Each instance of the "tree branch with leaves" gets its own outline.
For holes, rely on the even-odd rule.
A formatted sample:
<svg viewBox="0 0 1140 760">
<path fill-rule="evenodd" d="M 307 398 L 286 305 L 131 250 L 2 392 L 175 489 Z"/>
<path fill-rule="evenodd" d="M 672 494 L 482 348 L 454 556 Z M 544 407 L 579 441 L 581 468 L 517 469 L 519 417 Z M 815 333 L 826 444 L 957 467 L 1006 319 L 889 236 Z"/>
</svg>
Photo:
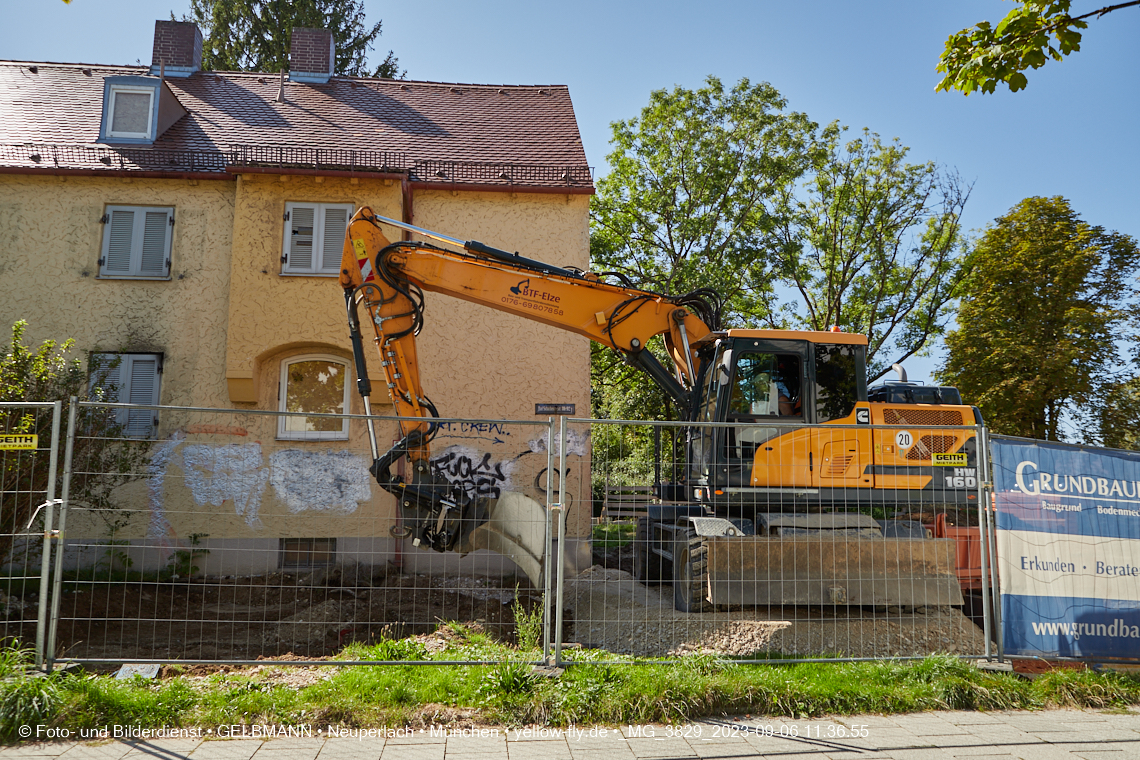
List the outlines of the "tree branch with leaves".
<svg viewBox="0 0 1140 760">
<path fill-rule="evenodd" d="M 1107 6 L 1075 16 L 1070 14 L 1072 0 L 1023 0 L 995 26 L 986 21 L 951 35 L 946 42 L 937 70 L 945 75 L 935 90 L 958 90 L 967 95 L 975 91 L 992 94 L 999 83 L 1005 83 L 1013 93 L 1027 86 L 1026 70 L 1042 68 L 1049 60 L 1059 61 L 1080 49 L 1082 30 L 1087 28 L 1086 19 L 1102 17 L 1112 12 L 1140 5 L 1140 0 L 1132 0 Z"/>
</svg>

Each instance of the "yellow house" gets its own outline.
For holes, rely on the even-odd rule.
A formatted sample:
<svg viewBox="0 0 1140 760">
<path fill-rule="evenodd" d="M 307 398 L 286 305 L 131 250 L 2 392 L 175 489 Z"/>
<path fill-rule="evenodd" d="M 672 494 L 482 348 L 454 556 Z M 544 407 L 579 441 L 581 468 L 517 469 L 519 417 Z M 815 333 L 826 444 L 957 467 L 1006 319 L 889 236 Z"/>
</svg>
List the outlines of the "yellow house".
<svg viewBox="0 0 1140 760">
<path fill-rule="evenodd" d="M 146 473 L 120 489 L 126 525 L 114 528 L 143 564 L 162 563 L 193 534 L 209 534 L 206 572 L 244 573 L 354 559 L 377 563 L 405 551 L 391 535 L 395 506 L 367 475 L 367 446 L 362 422 L 263 414 L 281 411 L 362 413 L 354 385 L 343 297 L 336 281 L 346 221 L 361 205 L 407 223 L 566 266 L 588 269 L 588 203 L 593 187 L 568 91 L 564 86 L 471 85 L 334 76 L 332 38 L 326 30 L 295 29 L 289 73 L 269 74 L 201 71 L 201 32 L 190 22 L 157 21 L 151 67 L 0 61 L 0 323 L 27 319 L 29 340 L 73 338 L 95 368 L 108 366 L 119 400 L 170 407 L 221 408 L 227 413 L 166 409 L 122 416 L 128 436 L 155 440 Z M 419 351 L 426 389 L 445 418 L 536 421 L 536 403 L 571 403 L 587 411 L 589 344 L 580 336 L 430 293 Z M 538 499 L 547 446 L 544 428 L 456 422 L 437 443 L 441 469 L 480 488 L 517 488 Z M 107 529 L 78 505 L 73 516 L 73 561 L 80 561 Z M 373 400 L 376 415 L 391 414 L 382 386 Z M 589 509 L 572 515 L 571 533 L 584 532 Z M 395 424 L 383 423 L 382 440 L 396 438 Z M 370 352 L 371 376 L 381 378 L 378 359 Z M 578 440 L 572 450 L 581 458 L 587 445 Z"/>
</svg>

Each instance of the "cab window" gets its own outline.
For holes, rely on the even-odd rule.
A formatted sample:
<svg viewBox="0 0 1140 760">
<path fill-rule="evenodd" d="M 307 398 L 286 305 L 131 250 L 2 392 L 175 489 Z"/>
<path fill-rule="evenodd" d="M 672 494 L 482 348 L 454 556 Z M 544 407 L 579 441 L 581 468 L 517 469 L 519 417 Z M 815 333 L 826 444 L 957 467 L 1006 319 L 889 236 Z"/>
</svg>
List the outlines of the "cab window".
<svg viewBox="0 0 1140 760">
<path fill-rule="evenodd" d="M 731 417 L 802 417 L 800 402 L 800 357 L 795 355 L 754 352 L 742 354 L 737 360 L 728 412 Z"/>
<path fill-rule="evenodd" d="M 851 345 L 815 344 L 815 372 L 816 422 L 822 423 L 847 417 L 851 414 L 857 401 L 858 385 L 857 346 Z"/>
</svg>

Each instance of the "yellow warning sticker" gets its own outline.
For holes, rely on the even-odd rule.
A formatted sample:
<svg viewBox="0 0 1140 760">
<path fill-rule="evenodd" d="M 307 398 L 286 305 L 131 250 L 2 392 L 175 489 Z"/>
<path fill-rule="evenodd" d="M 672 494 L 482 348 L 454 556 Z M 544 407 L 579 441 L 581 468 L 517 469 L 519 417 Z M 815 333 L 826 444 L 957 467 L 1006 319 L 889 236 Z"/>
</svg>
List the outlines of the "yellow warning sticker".
<svg viewBox="0 0 1140 760">
<path fill-rule="evenodd" d="M 38 435 L 34 434 L 0 434 L 0 450 L 32 450 L 38 448 Z"/>
<path fill-rule="evenodd" d="M 960 467 L 967 466 L 968 462 L 967 453 L 932 453 L 933 466 L 947 466 Z"/>
</svg>

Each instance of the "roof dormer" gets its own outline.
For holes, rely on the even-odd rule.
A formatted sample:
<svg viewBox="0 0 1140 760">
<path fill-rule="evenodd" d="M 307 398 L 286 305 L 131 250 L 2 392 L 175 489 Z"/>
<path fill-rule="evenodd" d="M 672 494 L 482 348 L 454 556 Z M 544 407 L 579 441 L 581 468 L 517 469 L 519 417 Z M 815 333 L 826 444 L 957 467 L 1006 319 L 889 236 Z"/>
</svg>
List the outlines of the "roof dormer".
<svg viewBox="0 0 1140 760">
<path fill-rule="evenodd" d="M 109 76 L 104 79 L 103 109 L 99 139 L 99 143 L 150 145 L 187 112 L 162 77 L 140 76 Z"/>
</svg>

